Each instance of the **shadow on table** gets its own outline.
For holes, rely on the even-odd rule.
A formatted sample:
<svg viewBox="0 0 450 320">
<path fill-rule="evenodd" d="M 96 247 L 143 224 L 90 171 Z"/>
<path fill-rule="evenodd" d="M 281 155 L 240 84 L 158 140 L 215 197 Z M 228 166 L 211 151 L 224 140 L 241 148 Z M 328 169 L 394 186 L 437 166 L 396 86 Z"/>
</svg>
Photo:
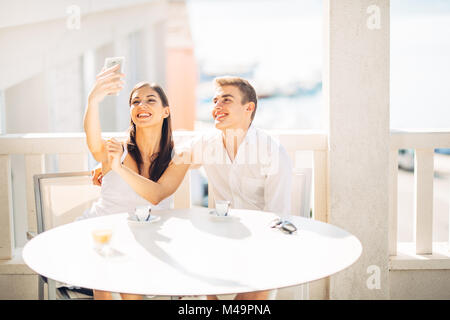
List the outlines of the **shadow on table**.
<svg viewBox="0 0 450 320">
<path fill-rule="evenodd" d="M 131 227 L 130 225 L 130 229 L 135 238 L 137 242 L 149 252 L 153 257 L 157 258 L 169 266 L 177 269 L 184 274 L 195 278 L 210 284 L 214 285 L 231 286 L 243 285 L 239 282 L 222 279 L 208 277 L 198 273 L 197 273 L 187 269 L 157 244 L 159 242 L 168 242 L 172 240 L 160 234 L 156 228 L 150 233 L 148 229 L 137 227 Z"/>
<path fill-rule="evenodd" d="M 224 218 L 210 215 L 208 209 L 206 210 L 199 210 L 199 212 L 194 214 L 189 214 L 185 212 L 181 211 L 176 214 L 169 217 L 162 216 L 162 223 L 171 218 L 188 219 L 195 228 L 204 233 L 206 233 L 221 237 L 233 239 L 243 239 L 251 236 L 251 231 L 243 224 L 238 216 L 232 216 L 228 218 Z"/>
<path fill-rule="evenodd" d="M 338 226 L 312 219 L 308 218 L 301 217 L 295 216 L 289 216 L 288 220 L 294 223 L 297 228 L 297 233 L 302 232 L 300 231 L 305 230 L 321 235 L 326 235 L 327 237 L 343 239 L 349 238 L 354 236 L 347 231 Z"/>
</svg>

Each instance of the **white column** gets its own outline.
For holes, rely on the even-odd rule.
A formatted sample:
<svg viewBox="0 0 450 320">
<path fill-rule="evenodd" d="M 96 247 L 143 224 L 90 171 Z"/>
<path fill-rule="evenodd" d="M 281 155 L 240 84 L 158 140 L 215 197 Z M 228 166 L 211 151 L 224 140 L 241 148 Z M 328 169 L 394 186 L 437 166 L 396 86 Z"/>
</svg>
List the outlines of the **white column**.
<svg viewBox="0 0 450 320">
<path fill-rule="evenodd" d="M 339 226 L 357 236 L 363 247 L 362 255 L 357 262 L 350 267 L 330 277 L 330 299 L 382 299 L 389 298 L 388 267 L 388 243 L 389 181 L 388 177 L 389 167 L 389 0 L 375 0 L 345 1 L 326 0 L 324 4 L 325 14 L 325 31 L 324 98 L 328 107 L 329 133 L 329 223 Z"/>
</svg>

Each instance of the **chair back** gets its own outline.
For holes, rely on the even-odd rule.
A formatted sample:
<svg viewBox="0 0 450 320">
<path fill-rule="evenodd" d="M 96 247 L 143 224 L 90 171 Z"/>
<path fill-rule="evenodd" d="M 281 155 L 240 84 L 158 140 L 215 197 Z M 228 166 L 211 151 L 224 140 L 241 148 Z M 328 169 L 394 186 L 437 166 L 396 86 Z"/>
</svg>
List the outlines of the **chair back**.
<svg viewBox="0 0 450 320">
<path fill-rule="evenodd" d="M 312 169 L 313 168 L 295 168 L 293 172 L 292 187 L 292 198 L 291 206 L 293 215 L 299 216 L 307 218 L 311 218 L 311 205 L 310 207 L 311 199 Z M 280 289 L 277 290 L 276 300 L 309 300 L 309 283 Z"/>
<path fill-rule="evenodd" d="M 83 214 L 85 210 L 89 209 L 95 201 L 99 198 L 101 187 L 93 185 L 90 174 L 87 170 L 86 172 L 74 172 L 62 173 L 40 174 L 34 176 L 34 185 L 38 234 L 55 227 L 75 221 L 75 219 Z"/>
<path fill-rule="evenodd" d="M 303 217 L 310 218 L 311 216 L 310 211 L 311 213 L 311 196 L 312 174 L 312 168 L 295 168 L 293 174 L 292 185 L 292 189 L 291 206 L 293 215 L 298 215 Z"/>
</svg>

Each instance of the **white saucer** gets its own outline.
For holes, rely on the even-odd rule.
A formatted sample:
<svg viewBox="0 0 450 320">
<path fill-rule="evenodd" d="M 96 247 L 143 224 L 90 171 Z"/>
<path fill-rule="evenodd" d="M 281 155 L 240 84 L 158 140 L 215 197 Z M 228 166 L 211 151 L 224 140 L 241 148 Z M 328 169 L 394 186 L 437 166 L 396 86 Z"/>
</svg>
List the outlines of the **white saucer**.
<svg viewBox="0 0 450 320">
<path fill-rule="evenodd" d="M 133 219 L 129 217 L 127 219 L 128 224 L 134 226 L 143 226 L 151 224 L 156 222 L 160 220 L 161 217 L 160 216 L 154 215 L 152 214 L 149 219 L 148 221 L 140 221 Z"/>
</svg>

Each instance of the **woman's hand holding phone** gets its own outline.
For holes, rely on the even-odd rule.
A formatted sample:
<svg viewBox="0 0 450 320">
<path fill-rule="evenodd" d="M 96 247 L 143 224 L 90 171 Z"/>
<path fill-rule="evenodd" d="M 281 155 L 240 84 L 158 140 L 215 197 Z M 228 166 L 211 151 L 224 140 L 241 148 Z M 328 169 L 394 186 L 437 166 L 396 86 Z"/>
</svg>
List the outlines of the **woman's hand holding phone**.
<svg viewBox="0 0 450 320">
<path fill-rule="evenodd" d="M 117 64 L 109 68 L 103 69 L 96 77 L 96 81 L 93 88 L 90 93 L 88 98 L 89 104 L 99 104 L 103 100 L 106 95 L 111 95 L 116 94 L 122 90 L 125 82 L 121 79 L 126 75 L 119 72 L 121 65 Z"/>
</svg>

